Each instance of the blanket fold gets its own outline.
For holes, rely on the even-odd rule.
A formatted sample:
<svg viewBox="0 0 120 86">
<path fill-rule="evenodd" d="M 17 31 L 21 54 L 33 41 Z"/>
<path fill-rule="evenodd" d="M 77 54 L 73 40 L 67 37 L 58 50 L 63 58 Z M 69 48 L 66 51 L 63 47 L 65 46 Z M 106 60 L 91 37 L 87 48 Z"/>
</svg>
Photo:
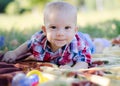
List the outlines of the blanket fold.
<svg viewBox="0 0 120 86">
<path fill-rule="evenodd" d="M 31 59 L 31 53 L 28 53 L 18 57 L 15 63 L 9 63 L 3 62 L 1 61 L 4 55 L 4 53 L 0 53 L 0 86 L 11 86 L 12 79 L 14 76 L 16 74 L 21 72 L 26 73 L 34 69 L 36 69 L 42 71 L 40 68 L 41 66 L 45 66 L 52 67 L 56 66 L 56 65 L 46 62 L 42 62 Z M 92 67 L 96 66 L 96 64 L 100 65 L 104 63 L 100 61 L 97 62 L 92 62 L 94 63 L 90 66 Z"/>
</svg>

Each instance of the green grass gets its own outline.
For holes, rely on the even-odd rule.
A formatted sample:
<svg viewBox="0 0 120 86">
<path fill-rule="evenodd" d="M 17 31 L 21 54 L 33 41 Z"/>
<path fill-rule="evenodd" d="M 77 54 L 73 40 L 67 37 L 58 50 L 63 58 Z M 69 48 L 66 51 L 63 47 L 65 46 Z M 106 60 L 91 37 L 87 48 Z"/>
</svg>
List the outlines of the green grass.
<svg viewBox="0 0 120 86">
<path fill-rule="evenodd" d="M 84 32 L 90 34 L 90 36 L 94 38 L 97 37 L 101 37 L 109 39 L 111 39 L 119 35 L 120 33 L 120 20 L 118 20 L 112 19 L 114 20 L 109 20 L 105 22 L 102 22 L 97 24 L 91 25 L 87 25 L 83 28 L 80 29 L 81 32 Z"/>
<path fill-rule="evenodd" d="M 24 42 L 28 40 L 29 40 L 32 35 L 33 34 L 37 31 L 39 30 L 35 28 L 36 29 L 32 29 L 19 31 L 16 29 L 12 29 L 8 31 L 9 30 L 5 30 L 1 29 L 3 30 L 0 29 L 0 34 L 5 37 L 5 46 L 0 48 L 0 49 L 4 50 L 6 47 L 9 51 L 10 50 L 14 49 L 20 45 Z M 17 45 L 16 43 L 17 40 Z"/>
</svg>

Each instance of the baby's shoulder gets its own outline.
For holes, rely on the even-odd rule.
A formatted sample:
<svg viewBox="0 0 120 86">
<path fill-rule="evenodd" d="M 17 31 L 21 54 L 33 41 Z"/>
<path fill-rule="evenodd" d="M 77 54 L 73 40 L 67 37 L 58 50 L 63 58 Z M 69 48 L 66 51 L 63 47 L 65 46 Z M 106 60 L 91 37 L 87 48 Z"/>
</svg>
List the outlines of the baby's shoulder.
<svg viewBox="0 0 120 86">
<path fill-rule="evenodd" d="M 31 38 L 34 39 L 40 39 L 38 40 L 45 38 L 45 36 L 43 32 L 44 31 L 38 31 L 40 32 L 35 32 L 37 33 L 33 34 Z"/>
<path fill-rule="evenodd" d="M 76 40 L 80 42 L 85 41 L 85 37 L 84 33 L 80 32 L 77 32 L 75 36 L 76 39 L 78 39 Z"/>
</svg>

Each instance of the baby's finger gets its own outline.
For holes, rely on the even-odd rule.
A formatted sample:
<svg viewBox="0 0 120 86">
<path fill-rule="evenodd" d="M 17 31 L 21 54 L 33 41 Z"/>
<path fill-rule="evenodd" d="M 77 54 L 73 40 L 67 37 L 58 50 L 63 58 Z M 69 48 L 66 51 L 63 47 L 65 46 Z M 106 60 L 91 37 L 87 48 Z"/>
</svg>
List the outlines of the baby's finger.
<svg viewBox="0 0 120 86">
<path fill-rule="evenodd" d="M 12 58 L 7 57 L 4 57 L 2 60 L 2 61 L 6 62 L 10 62 L 8 61 Z"/>
<path fill-rule="evenodd" d="M 60 68 L 64 67 L 62 66 L 62 65 L 58 67 Z"/>
<path fill-rule="evenodd" d="M 16 61 L 13 59 L 9 59 L 9 61 L 7 62 L 12 63 Z"/>
</svg>

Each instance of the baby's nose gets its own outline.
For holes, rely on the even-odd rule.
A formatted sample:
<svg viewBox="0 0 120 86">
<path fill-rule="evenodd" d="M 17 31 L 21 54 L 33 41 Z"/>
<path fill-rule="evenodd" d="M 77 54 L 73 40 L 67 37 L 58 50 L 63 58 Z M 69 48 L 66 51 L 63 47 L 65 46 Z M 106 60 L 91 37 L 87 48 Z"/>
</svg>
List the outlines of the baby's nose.
<svg viewBox="0 0 120 86">
<path fill-rule="evenodd" d="M 64 30 L 61 29 L 57 31 L 57 35 L 59 36 L 63 36 L 64 34 Z"/>
</svg>

